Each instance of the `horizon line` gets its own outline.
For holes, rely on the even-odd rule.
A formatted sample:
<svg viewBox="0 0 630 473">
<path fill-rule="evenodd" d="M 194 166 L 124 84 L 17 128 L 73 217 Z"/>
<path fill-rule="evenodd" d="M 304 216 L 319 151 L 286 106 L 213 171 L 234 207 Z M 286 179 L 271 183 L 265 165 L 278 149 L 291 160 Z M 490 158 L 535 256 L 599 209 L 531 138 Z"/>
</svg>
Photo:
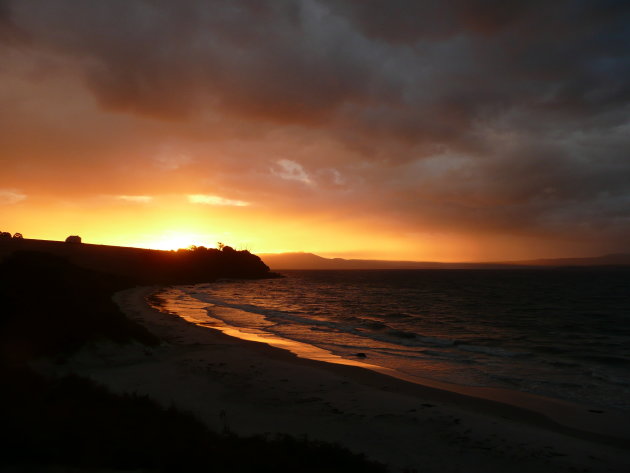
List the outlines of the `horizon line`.
<svg viewBox="0 0 630 473">
<path fill-rule="evenodd" d="M 312 251 L 304 251 L 254 252 L 244 249 L 257 256 L 263 255 L 268 256 L 291 255 L 311 255 L 326 260 L 333 260 L 337 259 L 347 261 L 359 261 L 385 263 L 432 264 L 515 264 L 526 262 L 553 260 L 593 259 L 617 256 L 629 256 L 630 252 L 615 252 L 596 255 L 561 257 L 539 257 L 524 259 L 492 260 L 453 260 L 447 261 L 431 260 L 384 259 L 364 257 L 359 257 L 323 256 Z M 102 246 L 164 252 L 172 252 L 202 246 L 209 248 L 215 248 L 214 246 L 196 245 L 193 244 L 175 249 L 165 249 L 137 246 L 128 246 L 98 243 L 82 242 L 80 244 L 96 246 Z M 58 243 L 67 243 L 63 240 L 54 240 L 34 238 L 21 238 L 18 240 L 25 240 Z M 11 238 L 12 241 L 17 239 Z"/>
</svg>

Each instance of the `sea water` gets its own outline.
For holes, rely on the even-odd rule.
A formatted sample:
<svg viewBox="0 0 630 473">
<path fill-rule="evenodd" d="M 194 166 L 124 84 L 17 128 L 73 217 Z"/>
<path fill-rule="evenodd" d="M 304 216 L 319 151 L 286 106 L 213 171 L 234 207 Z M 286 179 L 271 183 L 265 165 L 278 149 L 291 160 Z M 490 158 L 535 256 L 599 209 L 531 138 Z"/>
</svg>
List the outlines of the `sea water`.
<svg viewBox="0 0 630 473">
<path fill-rule="evenodd" d="M 164 292 L 170 311 L 183 314 L 191 305 L 202 309 L 202 315 L 195 322 L 248 334 L 257 339 L 270 338 L 297 341 L 348 360 L 356 360 L 393 370 L 403 375 L 467 386 L 495 387 L 527 392 L 590 405 L 630 410 L 630 269 L 599 268 L 581 269 L 468 270 L 282 271 L 283 278 L 262 280 L 224 280 L 208 284 L 175 287 Z"/>
</svg>

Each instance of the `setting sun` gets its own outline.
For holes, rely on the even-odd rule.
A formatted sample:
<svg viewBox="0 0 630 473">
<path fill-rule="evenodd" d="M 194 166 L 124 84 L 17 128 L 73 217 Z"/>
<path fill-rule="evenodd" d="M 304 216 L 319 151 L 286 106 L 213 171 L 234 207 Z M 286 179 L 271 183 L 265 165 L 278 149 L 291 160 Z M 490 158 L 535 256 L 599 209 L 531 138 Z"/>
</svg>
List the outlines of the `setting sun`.
<svg viewBox="0 0 630 473">
<path fill-rule="evenodd" d="M 177 232 L 165 232 L 160 236 L 153 240 L 148 240 L 145 242 L 139 242 L 136 246 L 162 250 L 175 250 L 192 246 L 199 246 L 214 247 L 216 244 L 216 238 L 211 235 L 204 235 L 193 233 Z"/>
<path fill-rule="evenodd" d="M 179 17 L 159 2 L 119 2 L 94 9 L 86 3 L 73 14 L 49 2 L 41 9 L 17 0 L 0 0 L 0 119 L 1 123 L 0 229 L 30 238 L 61 240 L 74 233 L 95 244 L 171 249 L 193 245 L 212 247 L 219 241 L 254 252 L 309 252 L 347 258 L 447 261 L 487 261 L 625 253 L 630 225 L 627 215 L 627 116 L 615 56 L 604 41 L 568 36 L 587 45 L 584 58 L 568 53 L 556 62 L 551 51 L 533 40 L 525 57 L 542 56 L 525 67 L 502 48 L 511 42 L 502 37 L 491 47 L 488 34 L 504 32 L 465 22 L 441 35 L 433 31 L 422 37 L 422 25 L 409 29 L 394 27 L 396 14 L 404 26 L 415 16 L 395 7 L 382 25 L 380 2 L 305 1 L 301 21 L 289 20 L 283 2 L 262 2 L 255 8 L 226 7 L 232 2 L 192 2 L 199 10 L 187 33 L 172 44 L 168 35 L 152 36 L 152 31 L 180 31 Z M 265 23 L 279 36 L 253 34 L 249 27 Z M 576 77 L 590 77 L 593 70 L 593 91 L 575 86 Z M 610 25 L 611 45 L 626 25 Z"/>
</svg>

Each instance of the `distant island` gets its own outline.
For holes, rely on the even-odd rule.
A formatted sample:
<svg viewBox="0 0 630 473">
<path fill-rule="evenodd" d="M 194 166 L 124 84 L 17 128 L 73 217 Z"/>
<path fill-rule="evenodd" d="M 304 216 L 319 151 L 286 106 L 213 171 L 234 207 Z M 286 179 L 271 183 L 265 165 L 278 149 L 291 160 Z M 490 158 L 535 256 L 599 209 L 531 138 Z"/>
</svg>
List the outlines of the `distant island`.
<svg viewBox="0 0 630 473">
<path fill-rule="evenodd" d="M 312 253 L 294 252 L 296 253 L 259 254 L 262 260 L 273 270 L 285 270 L 298 269 L 302 270 L 317 269 L 321 270 L 326 269 L 413 269 L 509 269 L 535 267 L 580 267 L 603 266 L 630 266 L 630 254 L 613 254 L 595 257 L 571 258 L 558 258 L 493 262 L 456 262 L 396 261 L 357 259 L 325 258 Z"/>
</svg>

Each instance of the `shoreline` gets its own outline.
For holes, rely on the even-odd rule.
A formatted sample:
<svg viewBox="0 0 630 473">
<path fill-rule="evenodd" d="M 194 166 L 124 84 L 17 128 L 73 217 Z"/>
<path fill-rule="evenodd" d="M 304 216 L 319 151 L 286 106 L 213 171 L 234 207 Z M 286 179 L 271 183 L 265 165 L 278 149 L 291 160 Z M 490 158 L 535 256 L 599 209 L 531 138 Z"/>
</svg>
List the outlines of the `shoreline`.
<svg viewBox="0 0 630 473">
<path fill-rule="evenodd" d="M 246 435 L 286 434 L 335 443 L 391 466 L 393 472 L 408 469 L 421 471 L 550 472 L 579 470 L 623 472 L 630 468 L 629 442 L 564 426 L 530 410 L 398 379 L 360 367 L 339 365 L 301 358 L 285 350 L 257 342 L 240 340 L 215 330 L 197 326 L 178 317 L 151 307 L 146 300 L 159 291 L 159 287 L 140 287 L 119 292 L 113 298 L 129 318 L 143 325 L 163 341 L 159 347 L 149 348 L 136 344 L 123 347 L 111 344 L 98 344 L 82 351 L 62 365 L 42 363 L 37 368 L 51 374 L 75 373 L 92 379 L 119 393 L 132 392 L 149 396 L 165 406 L 173 406 L 192 413 L 214 430 Z"/>
<path fill-rule="evenodd" d="M 279 350 L 295 358 L 295 362 L 306 360 L 331 366 L 321 366 L 334 371 L 338 366 L 343 374 L 375 385 L 388 383 L 396 386 L 398 391 L 427 396 L 430 390 L 436 390 L 432 395 L 442 399 L 451 399 L 455 402 L 517 418 L 582 438 L 589 438 L 630 448 L 630 412 L 595 406 L 588 406 L 560 399 L 519 391 L 500 388 L 459 385 L 405 374 L 393 369 L 371 364 L 367 362 L 340 357 L 324 349 L 303 343 L 271 336 L 266 337 L 242 331 L 235 327 L 214 325 L 206 322 L 200 322 L 204 317 L 196 318 L 194 314 L 186 314 L 181 318 L 202 328 L 212 330 L 247 343 L 262 344 L 273 350 Z M 167 289 L 162 288 L 147 296 L 147 302 L 154 309 L 181 317 L 169 310 L 161 296 Z M 371 380 L 365 369 L 387 379 L 375 378 Z M 207 304 L 199 303 L 198 307 L 189 309 L 206 311 Z"/>
</svg>

